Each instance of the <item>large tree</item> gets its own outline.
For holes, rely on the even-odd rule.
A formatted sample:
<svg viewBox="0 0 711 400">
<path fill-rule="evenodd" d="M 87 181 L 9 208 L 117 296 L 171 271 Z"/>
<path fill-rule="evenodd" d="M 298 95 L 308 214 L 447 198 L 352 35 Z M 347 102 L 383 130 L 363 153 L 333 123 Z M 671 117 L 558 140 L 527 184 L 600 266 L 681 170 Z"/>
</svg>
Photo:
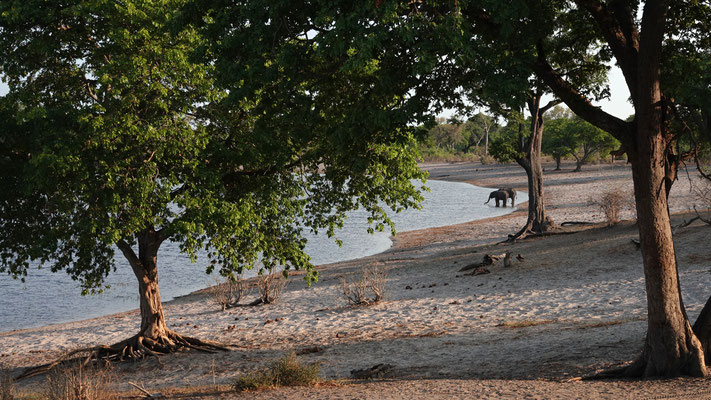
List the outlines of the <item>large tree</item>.
<svg viewBox="0 0 711 400">
<path fill-rule="evenodd" d="M 674 101 L 663 93 L 674 90 L 674 80 L 664 80 L 669 70 L 665 61 L 679 57 L 689 60 L 699 59 L 710 51 L 707 39 L 711 22 L 708 3 L 693 1 L 670 2 L 663 0 L 634 1 L 630 0 L 587 0 L 559 1 L 521 0 L 512 2 L 472 1 L 432 5 L 440 12 L 456 16 L 455 29 L 463 39 L 462 53 L 474 49 L 470 59 L 493 75 L 503 75 L 515 82 L 529 70 L 578 116 L 612 135 L 622 143 L 632 167 L 648 304 L 648 329 L 642 354 L 636 362 L 624 370 L 625 374 L 646 376 L 687 374 L 702 375 L 707 374 L 702 343 L 710 343 L 709 339 L 711 318 L 707 318 L 697 329 L 692 330 L 681 297 L 667 202 L 667 197 L 681 157 L 673 151 L 679 133 L 669 130 Z M 614 61 L 623 73 L 635 111 L 632 121 L 624 121 L 593 105 L 591 101 L 609 90 L 602 85 L 591 91 L 585 81 L 599 74 L 607 60 Z M 503 97 L 500 88 L 495 86 L 492 98 L 510 102 L 510 96 Z M 483 49 L 482 43 L 491 43 L 496 53 Z M 680 42 L 687 44 L 682 52 L 674 45 Z M 484 95 L 491 86 L 484 81 Z"/>
<path fill-rule="evenodd" d="M 684 35 L 706 34 L 711 26 L 708 11 L 709 5 L 695 2 L 652 0 L 644 2 L 618 1 L 576 0 L 565 12 L 579 15 L 580 21 L 592 21 L 600 41 L 613 55 L 625 78 L 635 110 L 634 120 L 623 121 L 592 105 L 548 60 L 552 51 L 542 39 L 539 44 L 534 70 L 563 101 L 578 115 L 594 125 L 609 132 L 622 143 L 632 165 L 636 204 L 648 303 L 648 329 L 641 357 L 624 372 L 630 375 L 676 375 L 681 374 L 702 375 L 706 373 L 702 343 L 708 343 L 708 337 L 701 337 L 701 343 L 692 329 L 687 317 L 681 296 L 667 202 L 667 193 L 676 174 L 675 169 L 677 162 L 672 145 L 677 136 L 668 129 L 671 99 L 664 95 L 663 79 L 665 70 L 663 54 L 672 47 L 682 28 L 693 25 Z"/>
<path fill-rule="evenodd" d="M 411 179 L 424 177 L 417 167 L 412 132 L 418 110 L 429 106 L 406 104 L 390 90 L 384 90 L 377 62 L 366 56 L 359 61 L 372 66 L 340 72 L 322 56 L 297 40 L 270 43 L 270 54 L 246 51 L 263 38 L 257 35 L 230 44 L 229 50 L 239 64 L 216 61 L 200 31 L 176 17 L 186 4 L 185 0 L 157 0 L 145 1 L 77 0 L 51 4 L 41 0 L 0 2 L 0 69 L 11 90 L 0 99 L 0 188 L 0 271 L 24 278 L 29 268 L 48 265 L 53 271 L 65 270 L 88 293 L 102 290 L 105 277 L 116 268 L 114 255 L 116 248 L 126 258 L 138 281 L 141 322 L 138 334 L 117 344 L 94 348 L 98 356 L 122 359 L 171 352 L 182 348 L 219 349 L 220 345 L 190 338 L 167 328 L 158 285 L 158 250 L 164 241 L 176 241 L 188 257 L 205 250 L 211 261 L 207 269 L 229 277 L 245 268 L 307 268 L 309 280 L 317 277 L 304 250 L 303 229 L 325 230 L 330 234 L 343 223 L 345 212 L 362 207 L 370 212 L 373 230 L 391 226 L 384 204 L 396 210 L 416 205 L 421 198 Z M 231 84 L 226 68 L 240 76 L 240 83 Z M 253 3 L 255 14 L 268 9 Z"/>
</svg>

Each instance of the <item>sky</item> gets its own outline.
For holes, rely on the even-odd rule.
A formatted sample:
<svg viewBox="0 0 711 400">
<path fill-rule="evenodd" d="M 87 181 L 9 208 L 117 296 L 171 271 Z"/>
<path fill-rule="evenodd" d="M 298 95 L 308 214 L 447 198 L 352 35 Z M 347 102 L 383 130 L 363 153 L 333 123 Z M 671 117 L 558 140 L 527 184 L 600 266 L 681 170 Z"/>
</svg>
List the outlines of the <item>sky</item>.
<svg viewBox="0 0 711 400">
<path fill-rule="evenodd" d="M 634 109 L 632 105 L 629 101 L 630 94 L 621 71 L 618 66 L 613 66 L 608 76 L 610 88 L 611 96 L 608 100 L 595 103 L 608 113 L 622 119 L 625 119 L 634 113 Z"/>
<path fill-rule="evenodd" d="M 593 103 L 599 106 L 605 111 L 621 119 L 625 119 L 634 112 L 632 105 L 628 102 L 629 96 L 629 92 L 619 67 L 613 66 L 608 76 L 609 80 L 611 96 L 608 100 Z M 7 84 L 0 82 L 0 95 L 3 95 L 7 93 L 8 89 Z M 448 113 L 445 112 L 443 116 L 447 117 L 452 115 L 453 111 Z"/>
</svg>

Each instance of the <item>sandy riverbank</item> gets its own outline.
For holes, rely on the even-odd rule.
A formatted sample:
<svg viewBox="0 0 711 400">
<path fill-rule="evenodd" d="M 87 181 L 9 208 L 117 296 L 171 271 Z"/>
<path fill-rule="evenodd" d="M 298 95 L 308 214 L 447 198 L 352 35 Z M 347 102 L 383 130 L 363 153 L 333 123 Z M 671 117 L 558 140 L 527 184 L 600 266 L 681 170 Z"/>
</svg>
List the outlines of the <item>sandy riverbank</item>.
<svg viewBox="0 0 711 400">
<path fill-rule="evenodd" d="M 349 378 L 351 370 L 385 363 L 393 365 L 387 381 L 252 393 L 251 398 L 402 398 L 524 398 L 640 398 L 694 393 L 698 397 L 709 386 L 707 381 L 687 379 L 637 382 L 565 382 L 568 378 L 628 362 L 639 353 L 646 326 L 646 304 L 640 254 L 630 240 L 638 235 L 631 221 L 610 228 L 586 226 L 574 234 L 553 236 L 504 245 L 493 245 L 521 227 L 526 218 L 525 208 L 506 216 L 452 226 L 399 234 L 391 250 L 371 257 L 321 267 L 321 281 L 308 289 L 298 277 L 291 280 L 279 304 L 222 311 L 204 294 L 196 294 L 165 303 L 169 326 L 180 332 L 225 343 L 233 347 L 231 353 L 211 354 L 184 353 L 163 357 L 160 366 L 154 360 L 120 366 L 121 381 L 139 381 L 156 390 L 194 385 L 228 384 L 235 375 L 272 360 L 290 350 L 318 346 L 322 351 L 302 356 L 306 362 L 321 362 L 323 378 Z M 57 357 L 62 352 L 82 346 L 116 342 L 138 331 L 138 311 L 133 311 L 89 320 L 0 334 L 0 361 L 16 370 Z M 601 212 L 588 205 L 589 198 L 615 186 L 632 193 L 630 167 L 620 163 L 613 165 L 587 166 L 583 172 L 545 172 L 545 200 L 551 217 L 557 222 L 574 221 L 602 222 Z M 711 270 L 710 228 L 697 223 L 679 230 L 675 236 L 684 299 L 691 318 L 695 318 L 711 292 Z M 526 178 L 521 167 L 471 164 L 431 164 L 431 178 L 467 182 L 486 187 L 512 186 L 526 191 Z M 374 262 L 388 269 L 386 300 L 371 307 L 348 307 L 340 293 L 340 279 Z M 511 267 L 493 266 L 489 275 L 461 276 L 460 267 L 480 260 L 483 254 L 499 254 L 508 250 L 525 258 Z M 694 203 L 687 177 L 680 174 L 669 201 L 673 212 L 687 211 Z M 36 379 L 22 385 L 38 384 Z M 686 216 L 676 216 L 677 223 Z"/>
</svg>

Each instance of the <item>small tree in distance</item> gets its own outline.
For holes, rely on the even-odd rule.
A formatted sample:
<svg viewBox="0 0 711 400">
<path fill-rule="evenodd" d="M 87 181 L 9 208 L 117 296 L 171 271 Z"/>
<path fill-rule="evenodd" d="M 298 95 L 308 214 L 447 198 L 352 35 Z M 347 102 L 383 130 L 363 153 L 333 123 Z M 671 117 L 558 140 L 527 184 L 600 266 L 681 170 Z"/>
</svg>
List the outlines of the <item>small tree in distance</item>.
<svg viewBox="0 0 711 400">
<path fill-rule="evenodd" d="M 606 132 L 581 119 L 568 111 L 568 113 L 561 113 L 553 114 L 556 118 L 549 121 L 543 141 L 543 152 L 552 156 L 556 161 L 556 170 L 560 170 L 560 160 L 566 156 L 572 156 L 576 161 L 575 173 L 581 171 L 582 166 L 589 162 L 594 155 L 608 152 L 619 146 L 619 141 Z"/>
</svg>

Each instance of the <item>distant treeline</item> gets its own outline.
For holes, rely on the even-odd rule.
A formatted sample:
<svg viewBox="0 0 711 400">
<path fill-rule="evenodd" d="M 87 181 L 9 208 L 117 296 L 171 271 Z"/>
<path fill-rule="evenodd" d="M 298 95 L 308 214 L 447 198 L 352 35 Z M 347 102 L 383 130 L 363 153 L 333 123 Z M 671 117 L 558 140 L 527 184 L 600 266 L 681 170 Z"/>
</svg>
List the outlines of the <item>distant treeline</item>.
<svg viewBox="0 0 711 400">
<path fill-rule="evenodd" d="M 421 126 L 419 145 L 422 156 L 426 161 L 479 161 L 483 163 L 502 162 L 511 162 L 515 157 L 516 141 L 529 135 L 530 118 L 523 119 L 514 117 L 504 118 L 480 112 L 469 118 L 458 116 L 447 118 L 439 118 L 429 126 Z M 577 172 L 584 165 L 593 161 L 614 160 L 610 153 L 621 146 L 619 142 L 607 132 L 595 127 L 577 116 L 565 107 L 556 106 L 547 113 L 542 143 L 542 152 L 556 161 L 556 169 L 560 169 L 561 160 L 575 160 Z"/>
</svg>

